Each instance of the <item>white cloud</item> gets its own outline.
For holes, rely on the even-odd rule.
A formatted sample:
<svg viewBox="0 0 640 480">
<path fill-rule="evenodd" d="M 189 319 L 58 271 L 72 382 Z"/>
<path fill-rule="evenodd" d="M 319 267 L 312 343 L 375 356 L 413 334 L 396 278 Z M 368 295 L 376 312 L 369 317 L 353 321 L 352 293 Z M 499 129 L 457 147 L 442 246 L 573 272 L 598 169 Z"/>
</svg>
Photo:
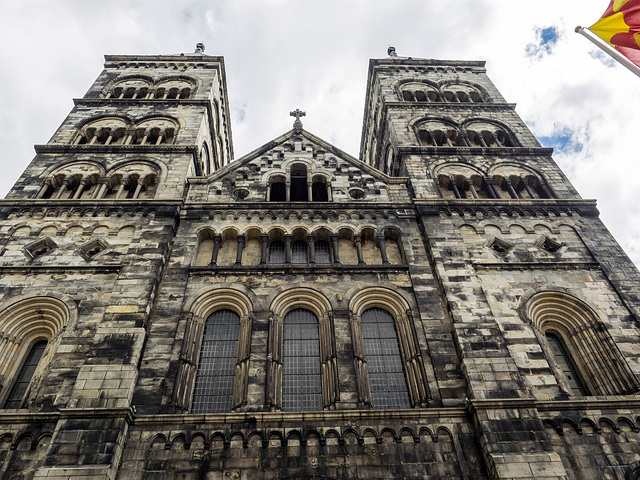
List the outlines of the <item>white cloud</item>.
<svg viewBox="0 0 640 480">
<path fill-rule="evenodd" d="M 584 0 L 577 9 L 575 3 L 540 0 L 536 2 L 505 2 L 501 0 L 464 0 L 454 3 L 429 0 L 300 2 L 292 0 L 203 0 L 143 2 L 128 0 L 98 6 L 79 0 L 52 2 L 25 0 L 0 3 L 0 56 L 5 74 L 0 78 L 0 151 L 3 167 L 0 193 L 6 192 L 34 155 L 33 144 L 46 143 L 72 107 L 72 97 L 81 97 L 101 70 L 104 54 L 147 54 L 191 52 L 198 41 L 206 43 L 206 54 L 225 56 L 236 158 L 252 150 L 291 128 L 289 112 L 297 107 L 308 111 L 303 123 L 307 129 L 357 156 L 359 147 L 368 59 L 385 57 L 388 45 L 395 45 L 399 55 L 427 58 L 486 59 L 489 75 L 507 100 L 518 104 L 517 110 L 537 136 L 554 137 L 566 131 L 583 148 L 561 152 L 555 158 L 584 198 L 598 198 L 602 218 L 637 264 L 640 260 L 640 206 L 635 198 L 640 189 L 640 167 L 635 157 L 636 132 L 633 115 L 640 96 L 636 77 L 621 66 L 613 66 L 594 46 L 573 31 L 574 25 L 595 23 L 606 6 L 601 0 Z M 551 51 L 533 62 L 526 54 L 526 46 L 536 42 L 539 27 L 556 26 L 559 38 Z"/>
</svg>

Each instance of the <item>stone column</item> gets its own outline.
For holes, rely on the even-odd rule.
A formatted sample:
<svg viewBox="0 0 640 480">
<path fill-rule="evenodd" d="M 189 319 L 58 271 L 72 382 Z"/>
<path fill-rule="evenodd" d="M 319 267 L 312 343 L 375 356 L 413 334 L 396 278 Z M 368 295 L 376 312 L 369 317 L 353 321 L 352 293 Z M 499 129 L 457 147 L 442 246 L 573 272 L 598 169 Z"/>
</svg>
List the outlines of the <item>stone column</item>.
<svg viewBox="0 0 640 480">
<path fill-rule="evenodd" d="M 462 197 L 456 183 L 455 177 L 453 176 L 454 175 L 450 176 L 450 181 L 451 187 L 453 191 L 456 198 L 462 198 Z"/>
<path fill-rule="evenodd" d="M 309 266 L 313 266 L 312 267 L 316 265 L 315 258 L 315 241 L 316 239 L 314 234 L 311 234 L 307 236 L 308 246 L 308 256 Z"/>
<path fill-rule="evenodd" d="M 492 179 L 488 177 L 485 177 L 485 183 L 487 188 L 487 192 L 490 197 L 494 199 L 499 199 L 501 198 L 499 193 L 496 188 Z"/>
<path fill-rule="evenodd" d="M 356 248 L 357 255 L 358 261 L 358 266 L 362 266 L 366 265 L 366 264 L 363 258 L 362 245 L 362 237 L 360 234 L 356 234 L 355 236 L 354 234 L 354 240 Z"/>
<path fill-rule="evenodd" d="M 210 266 L 216 266 L 217 264 L 217 259 L 220 247 L 222 240 L 221 235 L 214 235 L 214 244 L 212 256 L 210 264 Z"/>
<path fill-rule="evenodd" d="M 525 177 L 523 176 L 519 178 L 521 178 L 521 181 L 530 198 L 534 199 L 538 197 L 535 193 L 531 188 L 528 183 Z"/>
<path fill-rule="evenodd" d="M 266 266 L 268 259 L 268 235 L 266 234 L 262 234 L 260 235 L 261 245 L 260 266 Z"/>
<path fill-rule="evenodd" d="M 243 249 L 245 242 L 245 235 L 237 235 L 237 248 L 235 265 L 234 266 L 238 267 L 242 265 L 242 259 Z"/>
<path fill-rule="evenodd" d="M 292 254 L 291 249 L 292 235 L 288 234 L 284 236 L 284 262 L 285 266 L 290 266 L 291 264 Z"/>
<path fill-rule="evenodd" d="M 519 196 L 513 187 L 513 186 L 510 180 L 504 177 L 503 181 L 503 185 L 505 185 L 508 191 L 512 198 L 516 199 L 520 198 Z"/>
<path fill-rule="evenodd" d="M 41 199 L 47 192 L 50 188 L 53 188 L 51 181 L 52 180 L 46 180 L 43 186 L 38 193 L 36 197 L 36 199 Z"/>
<path fill-rule="evenodd" d="M 330 237 L 332 245 L 333 250 L 334 266 L 341 266 L 341 264 L 339 258 L 339 244 L 338 242 L 339 238 L 337 234 L 331 234 Z"/>
<path fill-rule="evenodd" d="M 386 266 L 390 265 L 387 254 L 386 250 L 385 237 L 384 233 L 378 233 L 377 236 L 380 251 L 382 259 L 382 264 Z"/>
</svg>

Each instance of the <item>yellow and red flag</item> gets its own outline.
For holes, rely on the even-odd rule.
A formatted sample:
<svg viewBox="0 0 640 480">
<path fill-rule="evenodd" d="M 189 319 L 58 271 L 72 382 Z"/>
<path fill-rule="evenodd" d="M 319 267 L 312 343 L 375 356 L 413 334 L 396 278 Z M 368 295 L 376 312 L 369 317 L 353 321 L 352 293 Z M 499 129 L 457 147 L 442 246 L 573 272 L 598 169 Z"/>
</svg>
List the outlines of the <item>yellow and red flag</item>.
<svg viewBox="0 0 640 480">
<path fill-rule="evenodd" d="M 609 6 L 601 18 L 593 25 L 588 29 L 593 33 L 613 47 L 636 65 L 640 67 L 640 0 L 612 0 Z"/>
</svg>

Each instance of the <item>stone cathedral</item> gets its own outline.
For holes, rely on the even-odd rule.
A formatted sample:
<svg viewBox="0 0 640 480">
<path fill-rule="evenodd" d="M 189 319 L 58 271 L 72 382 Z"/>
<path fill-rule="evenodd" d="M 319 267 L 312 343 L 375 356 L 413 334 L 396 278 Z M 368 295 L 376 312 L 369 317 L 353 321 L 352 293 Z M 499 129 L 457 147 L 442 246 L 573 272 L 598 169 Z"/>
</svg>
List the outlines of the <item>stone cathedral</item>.
<svg viewBox="0 0 640 480">
<path fill-rule="evenodd" d="M 247 480 L 516 480 L 640 479 L 640 274 L 599 218 L 595 200 L 583 200 L 553 160 L 552 149 L 543 148 L 486 75 L 484 62 L 405 58 L 395 55 L 370 61 L 359 158 L 354 157 L 304 129 L 302 110 L 292 111 L 293 128 L 241 158 L 234 159 L 224 58 L 204 55 L 202 45 L 192 54 L 157 56 L 107 56 L 103 71 L 46 144 L 36 145 L 36 155 L 0 206 L 0 480 L 166 479 Z"/>
</svg>

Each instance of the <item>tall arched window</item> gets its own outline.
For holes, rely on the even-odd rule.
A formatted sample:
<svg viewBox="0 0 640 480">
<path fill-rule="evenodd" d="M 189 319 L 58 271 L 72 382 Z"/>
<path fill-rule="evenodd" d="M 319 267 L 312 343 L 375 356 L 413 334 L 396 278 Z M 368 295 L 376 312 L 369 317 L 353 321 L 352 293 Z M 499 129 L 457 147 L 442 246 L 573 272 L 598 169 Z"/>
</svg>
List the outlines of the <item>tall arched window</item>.
<svg viewBox="0 0 640 480">
<path fill-rule="evenodd" d="M 212 413 L 229 412 L 232 408 L 232 399 L 234 391 L 234 382 L 237 359 L 238 342 L 240 331 L 240 317 L 234 312 L 226 309 L 217 311 L 208 317 L 205 323 L 194 390 L 192 408 L 192 413 Z"/>
<path fill-rule="evenodd" d="M 554 334 L 547 332 L 546 337 L 549 346 L 555 361 L 568 385 L 574 395 L 585 396 L 586 392 L 578 375 L 576 370 L 573 365 L 560 338 Z"/>
<path fill-rule="evenodd" d="M 554 355 L 555 374 L 567 390 L 577 394 L 581 387 L 586 394 L 595 395 L 615 395 L 636 393 L 640 390 L 640 383 L 597 313 L 587 304 L 577 298 L 563 292 L 551 291 L 542 291 L 534 294 L 526 301 L 522 314 L 532 324 L 542 346 L 548 356 Z M 584 382 L 579 386 L 570 380 L 569 376 Z"/>
<path fill-rule="evenodd" d="M 366 356 L 372 404 L 374 408 L 383 409 L 410 408 L 410 405 L 404 371 L 393 317 L 385 310 L 378 308 L 372 308 L 365 311 L 362 315 L 362 331 L 364 348 Z"/>
<path fill-rule="evenodd" d="M 13 385 L 5 403 L 4 408 L 13 409 L 21 408 L 26 394 L 36 369 L 45 350 L 47 345 L 47 340 L 42 340 L 34 344 L 31 349 Z"/>
<path fill-rule="evenodd" d="M 289 312 L 284 319 L 283 332 L 282 411 L 313 411 L 322 410 L 323 405 L 322 396 L 320 352 L 318 320 L 313 313 L 305 309 L 296 309 Z"/>
</svg>

